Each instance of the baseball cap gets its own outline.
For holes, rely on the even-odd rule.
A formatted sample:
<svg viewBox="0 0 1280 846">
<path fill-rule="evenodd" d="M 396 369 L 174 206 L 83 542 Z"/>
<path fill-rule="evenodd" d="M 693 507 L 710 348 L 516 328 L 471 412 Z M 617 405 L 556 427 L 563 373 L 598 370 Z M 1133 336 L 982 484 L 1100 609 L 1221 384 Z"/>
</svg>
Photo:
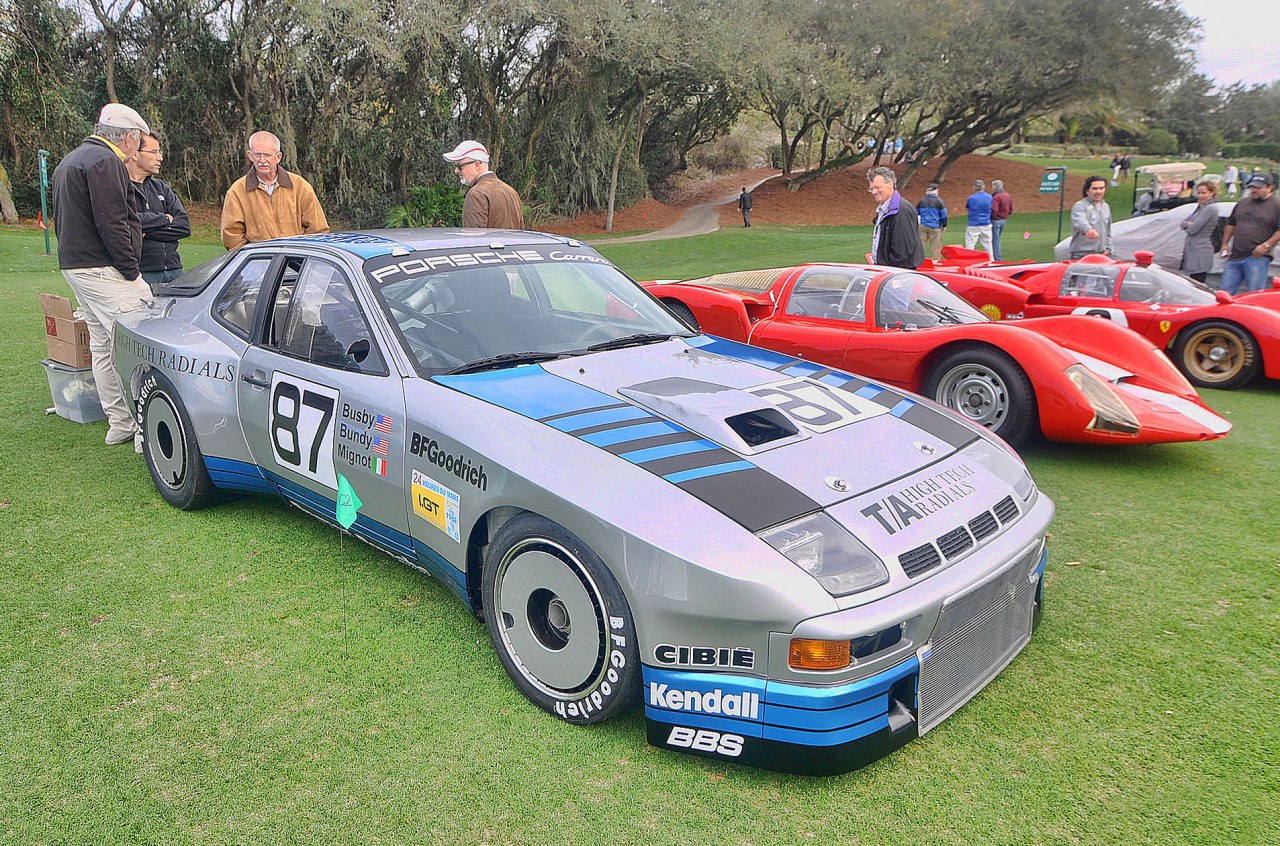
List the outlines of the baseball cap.
<svg viewBox="0 0 1280 846">
<path fill-rule="evenodd" d="M 144 133 L 150 133 L 149 126 L 135 109 L 119 103 L 109 103 L 102 109 L 97 123 L 119 129 L 134 130 L 139 130 Z"/>
<path fill-rule="evenodd" d="M 1253 174 L 1248 180 L 1248 185 L 1266 185 L 1268 186 L 1272 184 L 1270 177 L 1263 174 Z"/>
<path fill-rule="evenodd" d="M 451 162 L 474 161 L 485 163 L 490 162 L 490 156 L 485 146 L 474 140 L 465 140 L 460 143 L 450 152 L 443 154 L 444 159 Z"/>
</svg>

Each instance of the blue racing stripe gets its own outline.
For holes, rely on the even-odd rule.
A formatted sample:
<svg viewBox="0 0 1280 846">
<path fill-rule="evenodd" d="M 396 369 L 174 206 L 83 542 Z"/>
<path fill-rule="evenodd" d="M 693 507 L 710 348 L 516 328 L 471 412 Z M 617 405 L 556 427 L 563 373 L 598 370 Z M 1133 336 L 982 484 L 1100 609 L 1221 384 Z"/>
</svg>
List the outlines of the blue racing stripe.
<svg viewBox="0 0 1280 846">
<path fill-rule="evenodd" d="M 756 469 L 755 465 L 746 461 L 735 461 L 727 463 L 696 468 L 663 476 L 663 478 L 675 484 L 690 480 L 729 473 L 734 471 Z"/>
<path fill-rule="evenodd" d="M 883 393 L 885 389 L 873 384 L 869 384 L 855 391 L 853 395 L 868 399 L 873 399 Z"/>
<path fill-rule="evenodd" d="M 636 464 L 661 458 L 720 448 L 716 444 L 707 440 L 693 440 L 680 442 L 622 453 L 619 457 Z"/>
<path fill-rule="evenodd" d="M 583 441 L 598 446 L 606 446 L 657 435 L 685 431 L 680 427 L 665 421 L 652 422 L 633 426 L 611 429 L 582 436 Z"/>
<path fill-rule="evenodd" d="M 900 417 L 918 404 L 914 401 L 907 398 L 903 398 L 889 411 L 893 416 Z"/>
<path fill-rule="evenodd" d="M 616 398 L 552 374 L 537 365 L 523 365 L 507 369 L 452 376 L 436 376 L 433 380 L 452 389 L 529 418 L 537 419 L 618 403 Z"/>
<path fill-rule="evenodd" d="M 603 424 L 632 420 L 652 416 L 649 412 L 636 406 L 627 405 L 614 408 L 588 412 L 561 417 L 548 421 L 543 421 L 548 425 L 562 432 L 569 432 Z"/>
</svg>

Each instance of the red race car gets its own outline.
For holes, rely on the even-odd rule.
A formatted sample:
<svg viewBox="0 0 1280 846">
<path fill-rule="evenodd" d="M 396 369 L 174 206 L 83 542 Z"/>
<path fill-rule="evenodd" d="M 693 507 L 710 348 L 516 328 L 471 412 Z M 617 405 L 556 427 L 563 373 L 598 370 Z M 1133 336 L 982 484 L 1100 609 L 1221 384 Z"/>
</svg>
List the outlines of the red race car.
<svg viewBox="0 0 1280 846">
<path fill-rule="evenodd" d="M 1049 439 L 1087 443 L 1150 443 L 1216 439 L 1227 434 L 1232 425 L 1207 407 L 1183 377 L 1144 339 L 1111 323 L 1068 316 L 1011 324 L 992 321 L 923 273 L 878 266 L 819 264 L 776 269 L 728 273 L 689 281 L 644 283 L 648 290 L 692 326 L 708 333 L 811 361 L 815 379 L 828 367 L 850 371 L 922 394 L 990 429 L 1015 446 L 1039 429 Z"/>
<path fill-rule="evenodd" d="M 1267 290 L 1235 297 L 1211 290 L 1151 262 L 1151 253 L 1137 252 L 1136 261 L 1116 261 L 1101 255 L 1049 263 L 998 264 L 989 261 L 985 253 L 944 246 L 944 260 L 924 269 L 954 292 L 992 318 L 1008 320 L 1070 314 L 1102 316 L 1138 332 L 1167 353 L 1195 387 L 1240 388 L 1261 373 L 1272 379 L 1280 379 L 1280 290 Z"/>
</svg>

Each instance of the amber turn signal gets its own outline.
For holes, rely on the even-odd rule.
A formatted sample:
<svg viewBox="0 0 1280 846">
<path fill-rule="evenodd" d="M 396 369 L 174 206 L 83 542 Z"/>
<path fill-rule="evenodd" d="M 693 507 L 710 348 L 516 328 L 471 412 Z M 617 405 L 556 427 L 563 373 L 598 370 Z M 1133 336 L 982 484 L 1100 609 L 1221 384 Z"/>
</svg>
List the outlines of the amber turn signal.
<svg viewBox="0 0 1280 846">
<path fill-rule="evenodd" d="M 849 666 L 851 662 L 851 642 L 847 640 L 834 641 L 799 638 L 791 639 L 789 658 L 790 668 L 809 670 L 834 670 Z"/>
</svg>

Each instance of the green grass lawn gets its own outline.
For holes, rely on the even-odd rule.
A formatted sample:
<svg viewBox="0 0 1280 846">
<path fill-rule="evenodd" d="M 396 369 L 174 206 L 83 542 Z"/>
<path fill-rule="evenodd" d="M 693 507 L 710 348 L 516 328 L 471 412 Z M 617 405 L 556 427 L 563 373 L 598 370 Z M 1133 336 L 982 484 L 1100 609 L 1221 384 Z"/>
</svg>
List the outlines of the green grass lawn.
<svg viewBox="0 0 1280 846">
<path fill-rule="evenodd" d="M 1043 623 L 1025 652 L 978 697 L 931 733 L 866 769 L 838 778 L 804 779 L 720 764 L 649 748 L 639 712 L 589 730 L 563 725 L 526 702 L 505 677 L 481 625 L 438 583 L 274 500 L 253 497 L 192 514 L 171 509 L 156 494 L 140 455 L 102 442 L 106 424 L 77 425 L 49 415 L 38 292 L 67 290 L 37 234 L 0 232 L 0 670 L 0 844 L 710 843 L 755 844 L 1260 844 L 1280 841 L 1280 523 L 1277 519 L 1280 385 L 1205 395 L 1237 427 L 1228 439 L 1214 443 L 1107 449 L 1040 444 L 1025 453 L 1038 485 L 1056 501 Z M 860 256 L 870 242 L 866 228 L 801 230 L 761 226 L 679 241 L 602 248 L 637 279 Z M 1012 257 L 1044 257 L 1046 223 L 1026 216 L 1033 240 L 1010 239 Z M 195 244 L 182 250 L 189 266 L 221 248 Z"/>
</svg>

